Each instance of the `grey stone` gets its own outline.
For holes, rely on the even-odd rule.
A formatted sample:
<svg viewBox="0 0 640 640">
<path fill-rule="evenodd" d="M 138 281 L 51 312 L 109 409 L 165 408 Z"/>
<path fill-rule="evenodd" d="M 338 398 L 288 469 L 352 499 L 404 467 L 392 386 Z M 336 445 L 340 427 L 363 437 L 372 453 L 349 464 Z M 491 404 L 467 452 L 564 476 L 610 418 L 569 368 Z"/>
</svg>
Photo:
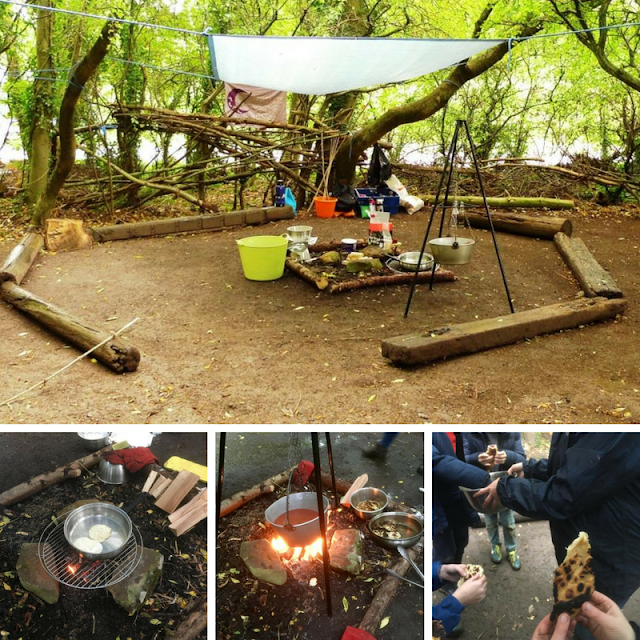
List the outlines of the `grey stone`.
<svg viewBox="0 0 640 640">
<path fill-rule="evenodd" d="M 282 565 L 279 555 L 267 540 L 261 539 L 260 540 L 246 541 L 241 543 L 240 550 L 240 556 L 254 577 L 276 585 L 283 585 L 287 579 L 287 575 L 286 571 Z"/>
<path fill-rule="evenodd" d="M 245 224 L 245 215 L 244 211 L 233 211 L 224 214 L 224 227 L 233 226 Z"/>
<path fill-rule="evenodd" d="M 347 572 L 356 575 L 360 574 L 363 555 L 363 548 L 362 539 L 359 530 L 355 529 L 346 529 L 344 530 L 336 530 L 333 535 L 330 547 L 330 563 L 331 567 L 337 570 Z"/>
<path fill-rule="evenodd" d="M 249 209 L 245 211 L 245 220 L 246 224 L 260 224 L 266 222 L 266 214 L 264 210 L 265 209 L 258 208 L 254 209 Z"/>
<path fill-rule="evenodd" d="M 108 588 L 116 603 L 130 613 L 137 611 L 144 603 L 148 595 L 152 593 L 156 586 L 161 575 L 164 558 L 159 552 L 151 549 L 143 548 L 140 562 L 131 575 Z"/>
<path fill-rule="evenodd" d="M 49 604 L 53 604 L 57 602 L 59 598 L 59 583 L 53 578 L 49 574 L 43 566 L 38 555 L 38 543 L 24 543 L 21 548 L 20 554 L 16 568 L 22 586 L 28 591 L 33 593 L 41 599 Z"/>
</svg>

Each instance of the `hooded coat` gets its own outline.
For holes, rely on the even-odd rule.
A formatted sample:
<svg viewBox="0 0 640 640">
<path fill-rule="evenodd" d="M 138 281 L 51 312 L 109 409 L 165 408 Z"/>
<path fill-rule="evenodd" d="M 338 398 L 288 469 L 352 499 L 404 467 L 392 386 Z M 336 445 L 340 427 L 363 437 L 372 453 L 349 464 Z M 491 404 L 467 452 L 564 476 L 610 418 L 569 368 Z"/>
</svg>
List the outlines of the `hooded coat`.
<svg viewBox="0 0 640 640">
<path fill-rule="evenodd" d="M 499 434 L 498 444 L 498 450 L 505 451 L 507 455 L 506 462 L 501 465 L 496 465 L 493 470 L 498 471 L 508 470 L 510 466 L 519 462 L 524 462 L 526 458 L 522 444 L 520 432 L 504 432 Z M 486 452 L 487 448 L 490 443 L 487 435 L 481 432 L 463 433 L 465 459 L 467 463 L 473 464 L 482 468 L 478 460 L 478 454 Z"/>
</svg>

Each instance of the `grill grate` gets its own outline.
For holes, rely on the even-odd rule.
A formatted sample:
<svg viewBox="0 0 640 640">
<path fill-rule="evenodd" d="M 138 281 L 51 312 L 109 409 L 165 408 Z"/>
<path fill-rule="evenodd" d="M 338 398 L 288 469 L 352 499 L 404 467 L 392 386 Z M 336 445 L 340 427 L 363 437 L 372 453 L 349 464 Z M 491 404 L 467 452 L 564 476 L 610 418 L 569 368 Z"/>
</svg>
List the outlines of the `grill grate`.
<svg viewBox="0 0 640 640">
<path fill-rule="evenodd" d="M 56 581 L 74 588 L 83 589 L 96 589 L 110 586 L 121 581 L 132 573 L 139 563 L 142 555 L 143 545 L 142 537 L 136 526 L 132 526 L 132 534 L 128 540 L 121 554 L 114 558 L 106 560 L 87 560 L 72 546 L 68 543 L 64 535 L 64 523 L 57 524 L 52 522 L 45 529 L 40 537 L 38 553 L 41 563 L 45 569 Z"/>
</svg>

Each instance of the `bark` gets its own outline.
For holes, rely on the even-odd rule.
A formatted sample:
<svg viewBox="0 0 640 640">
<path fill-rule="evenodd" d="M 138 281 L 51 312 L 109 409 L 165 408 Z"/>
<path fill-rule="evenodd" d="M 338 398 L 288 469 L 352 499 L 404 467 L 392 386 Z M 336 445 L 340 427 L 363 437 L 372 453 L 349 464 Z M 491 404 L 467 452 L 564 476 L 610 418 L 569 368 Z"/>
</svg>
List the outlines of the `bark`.
<svg viewBox="0 0 640 640">
<path fill-rule="evenodd" d="M 327 289 L 329 293 L 333 294 L 376 286 L 389 286 L 409 284 L 414 281 L 415 275 L 412 271 L 398 274 L 373 276 L 369 276 L 341 282 L 331 282 Z M 455 273 L 441 268 L 434 273 L 434 282 L 450 282 L 456 279 Z M 417 280 L 418 283 L 426 283 L 431 281 L 431 270 L 418 273 Z"/>
<path fill-rule="evenodd" d="M 42 71 L 38 74 L 46 79 L 35 79 L 33 87 L 34 97 L 33 129 L 31 139 L 30 162 L 30 178 L 27 195 L 28 203 L 34 206 L 46 188 L 51 152 L 51 126 L 53 115 L 53 83 L 45 78 L 53 77 L 49 71 Z M 47 10 L 39 10 L 36 25 L 36 59 L 37 69 L 53 69 L 53 64 L 51 52 L 51 44 L 53 13 Z M 51 6 L 50 0 L 44 0 L 43 6 Z"/>
<path fill-rule="evenodd" d="M 492 212 L 491 216 L 495 230 L 530 237 L 545 239 L 553 239 L 556 234 L 562 232 L 570 237 L 572 233 L 572 222 L 565 218 L 541 216 L 537 217 L 514 213 L 500 213 Z M 469 223 L 474 228 L 490 229 L 489 218 L 484 214 L 465 213 Z"/>
<path fill-rule="evenodd" d="M 0 296 L 8 303 L 50 331 L 54 333 L 83 351 L 87 351 L 108 338 L 110 334 L 90 326 L 83 321 L 74 317 L 64 310 L 32 294 L 28 291 L 11 282 L 5 282 L 0 285 Z M 119 373 L 135 371 L 140 361 L 140 353 L 138 349 L 126 342 L 122 338 L 114 337 L 90 354 L 111 369 Z"/>
<path fill-rule="evenodd" d="M 207 606 L 206 599 L 203 598 L 199 604 L 194 607 L 186 618 L 172 631 L 168 631 L 166 636 L 167 640 L 195 640 L 207 626 Z"/>
<path fill-rule="evenodd" d="M 329 280 L 324 276 L 319 275 L 299 262 L 291 258 L 287 258 L 285 264 L 288 269 L 292 271 L 302 279 L 315 285 L 320 290 L 326 289 L 329 285 Z"/>
<path fill-rule="evenodd" d="M 102 458 L 103 454 L 107 453 L 113 450 L 112 444 L 109 446 L 57 469 L 55 471 L 37 476 L 0 494 L 0 505 L 5 506 L 9 506 L 27 498 L 58 482 L 81 475 L 83 469 L 88 469 L 98 464 Z"/>
<path fill-rule="evenodd" d="M 30 268 L 43 245 L 43 239 L 41 235 L 36 233 L 28 233 L 21 241 L 11 252 L 0 269 L 0 283 L 8 280 L 19 285 Z"/>
<path fill-rule="evenodd" d="M 336 159 L 336 174 L 337 180 L 346 184 L 352 184 L 357 158 L 368 148 L 398 126 L 427 119 L 442 109 L 463 85 L 488 70 L 502 59 L 508 52 L 508 43 L 504 42 L 472 58 L 454 68 L 446 80 L 440 83 L 433 91 L 423 98 L 389 110 L 379 117 L 356 132 L 350 142 L 343 143 Z M 530 25 L 522 28 L 515 36 L 519 37 L 529 36 L 538 32 L 542 26 Z"/>
<path fill-rule="evenodd" d="M 276 487 L 272 484 L 265 484 L 263 483 L 252 487 L 246 491 L 239 492 L 230 498 L 222 502 L 221 505 L 220 518 L 225 516 L 234 510 L 242 506 L 248 502 L 264 494 L 273 492 Z"/>
<path fill-rule="evenodd" d="M 59 148 L 57 160 L 44 192 L 38 201 L 33 217 L 33 224 L 42 225 L 50 215 L 55 205 L 57 196 L 73 167 L 75 162 L 76 143 L 74 132 L 74 122 L 76 106 L 87 82 L 94 74 L 107 53 L 110 44 L 116 30 L 115 23 L 107 22 L 103 28 L 99 37 L 85 57 L 80 61 L 68 83 L 60 108 L 59 119 Z"/>
<path fill-rule="evenodd" d="M 575 205 L 573 200 L 536 197 L 487 197 L 487 204 L 492 208 L 544 208 L 557 210 L 560 209 L 572 209 Z M 481 196 L 459 196 L 455 197 L 450 197 L 446 202 L 451 205 L 455 199 L 461 203 L 473 206 L 484 206 L 484 202 Z M 432 204 L 435 200 L 435 195 L 420 195 L 419 197 L 428 203 Z M 443 202 L 442 196 L 439 203 Z"/>
</svg>

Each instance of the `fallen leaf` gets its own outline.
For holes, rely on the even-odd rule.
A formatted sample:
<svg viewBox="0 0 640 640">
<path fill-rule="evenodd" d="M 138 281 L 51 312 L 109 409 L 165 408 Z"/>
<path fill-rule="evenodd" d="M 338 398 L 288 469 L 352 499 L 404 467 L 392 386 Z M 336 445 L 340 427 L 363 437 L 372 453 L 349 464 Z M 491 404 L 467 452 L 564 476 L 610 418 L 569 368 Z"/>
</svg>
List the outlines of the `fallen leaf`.
<svg viewBox="0 0 640 640">
<path fill-rule="evenodd" d="M 380 626 L 379 628 L 381 629 L 387 626 L 390 620 L 390 616 L 387 616 L 381 620 Z"/>
<path fill-rule="evenodd" d="M 343 603 L 344 611 L 347 612 L 348 610 L 348 602 L 345 596 L 343 596 L 342 603 Z"/>
<path fill-rule="evenodd" d="M 529 606 L 528 611 L 529 614 L 532 614 L 534 610 L 534 608 L 533 604 Z"/>
<path fill-rule="evenodd" d="M 6 590 L 11 591 L 11 586 L 4 582 L 3 581 L 3 585 L 5 589 Z"/>
<path fill-rule="evenodd" d="M 150 622 L 151 624 L 156 625 L 160 625 L 161 623 L 162 622 L 158 619 L 151 619 Z"/>
<path fill-rule="evenodd" d="M 369 404 L 371 402 L 376 399 L 376 394 L 371 395 L 368 399 Z"/>
</svg>

